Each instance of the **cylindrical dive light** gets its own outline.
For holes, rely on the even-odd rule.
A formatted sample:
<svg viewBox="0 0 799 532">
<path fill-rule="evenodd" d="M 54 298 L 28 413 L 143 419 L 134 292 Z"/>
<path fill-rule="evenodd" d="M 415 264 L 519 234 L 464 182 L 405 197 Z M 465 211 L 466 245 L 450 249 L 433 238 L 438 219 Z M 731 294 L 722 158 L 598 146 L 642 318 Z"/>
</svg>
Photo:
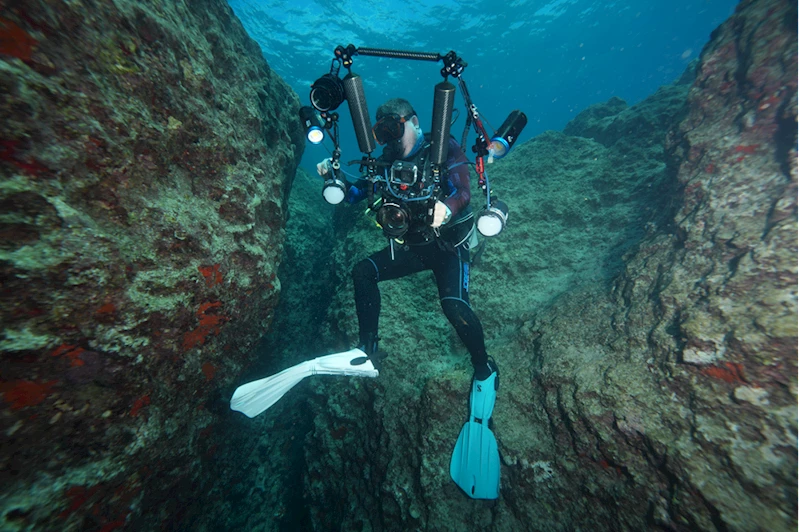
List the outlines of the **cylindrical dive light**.
<svg viewBox="0 0 799 532">
<path fill-rule="evenodd" d="M 336 205 L 342 202 L 346 195 L 346 186 L 344 182 L 330 175 L 325 181 L 323 185 L 323 189 L 322 193 L 325 200 L 332 205 Z"/>
<path fill-rule="evenodd" d="M 325 122 L 314 108 L 307 106 L 300 107 L 299 115 L 308 141 L 314 144 L 320 144 L 324 138 L 324 130 Z"/>
<path fill-rule="evenodd" d="M 440 165 L 447 161 L 449 142 L 451 122 L 455 96 L 455 86 L 446 81 L 443 81 L 435 86 L 434 92 L 433 113 L 433 119 L 431 131 L 431 139 L 430 160 L 433 165 Z"/>
<path fill-rule="evenodd" d="M 500 159 L 506 155 L 515 143 L 519 135 L 527 123 L 527 118 L 525 114 L 519 110 L 514 110 L 508 116 L 494 136 L 493 136 L 489 145 L 489 153 L 495 159 Z"/>
<path fill-rule="evenodd" d="M 368 108 L 363 87 L 363 83 L 362 78 L 358 75 L 350 72 L 343 80 L 344 90 L 352 119 L 355 132 L 360 151 L 364 153 L 370 153 L 376 149 L 375 142 L 372 133 L 372 127 L 368 112 Z"/>
<path fill-rule="evenodd" d="M 508 214 L 508 206 L 502 201 L 492 198 L 489 206 L 478 215 L 477 220 L 477 229 L 483 236 L 490 237 L 498 235 L 504 228 L 507 222 Z"/>
</svg>

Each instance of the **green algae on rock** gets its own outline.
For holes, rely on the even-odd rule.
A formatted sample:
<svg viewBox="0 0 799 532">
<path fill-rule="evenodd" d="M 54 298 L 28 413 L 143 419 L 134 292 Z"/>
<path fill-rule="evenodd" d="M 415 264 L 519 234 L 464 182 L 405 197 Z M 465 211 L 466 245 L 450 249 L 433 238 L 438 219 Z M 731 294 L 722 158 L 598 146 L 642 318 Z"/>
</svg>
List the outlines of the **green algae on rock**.
<svg viewBox="0 0 799 532">
<path fill-rule="evenodd" d="M 163 515 L 176 527 L 192 512 L 193 491 L 173 488 L 203 482 L 202 466 L 213 456 L 221 435 L 213 430 L 220 416 L 209 409 L 221 388 L 230 384 L 253 355 L 253 346 L 269 327 L 280 289 L 275 273 L 282 254 L 286 199 L 304 144 L 297 120 L 298 97 L 272 72 L 225 2 L 216 0 L 94 3 L 40 1 L 4 3 L 2 25 L 25 37 L 23 45 L 0 49 L 0 136 L 0 206 L 0 270 L 2 274 L 2 420 L 7 430 L 3 448 L 0 528 L 6 530 L 112 528 L 128 523 L 142 529 L 157 529 Z"/>
</svg>

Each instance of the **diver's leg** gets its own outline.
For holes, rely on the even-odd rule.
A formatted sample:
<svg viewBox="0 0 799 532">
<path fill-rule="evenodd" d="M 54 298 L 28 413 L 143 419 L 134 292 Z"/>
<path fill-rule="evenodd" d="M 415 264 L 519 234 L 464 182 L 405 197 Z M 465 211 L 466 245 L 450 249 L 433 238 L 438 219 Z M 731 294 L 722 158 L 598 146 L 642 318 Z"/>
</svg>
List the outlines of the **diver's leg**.
<svg viewBox="0 0 799 532">
<path fill-rule="evenodd" d="M 367 354 L 373 354 L 377 349 L 377 335 L 380 309 L 381 303 L 378 282 L 394 279 L 424 270 L 425 266 L 416 254 L 401 246 L 394 244 L 393 257 L 391 247 L 386 248 L 357 263 L 352 272 L 354 286 L 356 310 L 359 323 L 359 346 L 364 347 Z"/>
<path fill-rule="evenodd" d="M 434 274 L 437 282 L 442 308 L 446 316 L 467 348 L 471 356 L 471 361 L 475 370 L 475 378 L 482 381 L 492 373 L 492 368 L 488 363 L 488 357 L 485 346 L 483 329 L 479 319 L 471 307 L 469 301 L 469 272 L 468 251 L 458 247 L 456 254 L 440 249 L 436 250 L 436 256 L 431 260 Z"/>
<path fill-rule="evenodd" d="M 472 499 L 497 499 L 499 495 L 500 473 L 500 459 L 496 438 L 491 429 L 493 423 L 492 416 L 499 385 L 499 371 L 495 362 L 487 356 L 481 323 L 469 303 L 469 264 L 467 251 L 456 248 L 457 254 L 442 250 L 433 269 L 439 289 L 441 304 L 445 314 L 470 352 L 474 371 L 469 398 L 469 418 L 462 428 L 454 449 L 450 463 L 450 476 Z"/>
</svg>

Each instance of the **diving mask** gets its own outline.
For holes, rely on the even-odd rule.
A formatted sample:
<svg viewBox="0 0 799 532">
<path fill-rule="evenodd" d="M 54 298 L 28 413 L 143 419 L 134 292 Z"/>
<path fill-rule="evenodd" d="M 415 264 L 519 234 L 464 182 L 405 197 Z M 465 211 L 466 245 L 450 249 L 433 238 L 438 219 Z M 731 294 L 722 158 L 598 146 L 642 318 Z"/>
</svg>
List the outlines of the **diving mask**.
<svg viewBox="0 0 799 532">
<path fill-rule="evenodd" d="M 381 146 L 393 141 L 399 140 L 403 137 L 405 130 L 405 123 L 409 121 L 416 114 L 414 113 L 408 116 L 401 116 L 395 113 L 391 113 L 383 116 L 376 122 L 372 129 L 374 137 Z"/>
</svg>

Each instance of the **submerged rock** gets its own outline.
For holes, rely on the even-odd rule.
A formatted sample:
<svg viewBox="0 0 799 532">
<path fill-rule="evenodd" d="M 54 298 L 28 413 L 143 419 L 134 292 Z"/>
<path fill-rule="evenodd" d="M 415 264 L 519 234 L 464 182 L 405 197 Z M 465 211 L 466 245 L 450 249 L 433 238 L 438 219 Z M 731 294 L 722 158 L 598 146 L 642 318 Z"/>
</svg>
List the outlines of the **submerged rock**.
<svg viewBox="0 0 799 532">
<path fill-rule="evenodd" d="M 139 529 L 158 529 L 163 519 L 180 528 L 199 510 L 189 504 L 206 478 L 201 467 L 211 461 L 221 440 L 217 402 L 253 355 L 254 344 L 269 327 L 281 288 L 275 275 L 282 252 L 286 197 L 304 144 L 296 119 L 297 97 L 267 66 L 260 51 L 223 1 L 82 3 L 41 1 L 5 3 L 0 21 L 0 136 L 0 205 L 0 267 L 2 331 L 0 364 L 4 439 L 1 458 L 0 527 L 5 530 L 113 529 L 132 522 Z"/>
<path fill-rule="evenodd" d="M 491 172 L 496 192 L 509 199 L 511 214 L 507 231 L 490 242 L 472 278 L 472 303 L 484 322 L 489 350 L 504 371 L 493 421 L 503 460 L 501 497 L 497 502 L 471 501 L 448 478 L 449 455 L 467 411 L 470 368 L 467 354 L 439 309 L 435 287 L 428 273 L 382 284 L 381 347 L 391 352 L 378 380 L 316 381 L 313 385 L 314 428 L 306 440 L 306 496 L 313 526 L 360 530 L 610 530 L 621 529 L 791 530 L 796 528 L 796 49 L 796 8 L 785 2 L 747 1 L 715 33 L 702 54 L 692 85 L 682 81 L 629 108 L 616 100 L 577 118 L 563 133 L 548 132 L 520 146 Z M 337 339 L 331 350 L 353 346 L 358 333 L 348 274 L 354 262 L 385 245 L 378 231 L 360 212 L 337 210 L 337 239 L 330 263 L 341 279 L 327 318 L 327 337 Z"/>
<path fill-rule="evenodd" d="M 205 511 L 197 517 L 196 525 L 206 530 L 310 530 L 309 512 L 304 502 L 304 437 L 312 429 L 313 421 L 308 414 L 309 379 L 294 388 L 269 410 L 251 420 L 231 411 L 229 423 L 225 423 L 225 442 L 221 442 L 214 463 L 208 464 L 205 473 L 220 481 L 210 481 L 211 493 L 200 493 Z M 332 207 L 321 199 L 322 180 L 300 168 L 297 172 L 287 206 L 286 243 L 278 274 L 281 285 L 281 295 L 271 330 L 256 349 L 256 360 L 237 378 L 237 385 L 275 374 L 288 367 L 326 353 L 329 342 L 321 333 L 330 294 L 338 290 L 329 263 L 329 254 L 332 241 Z M 233 469 L 232 486 L 225 482 Z"/>
</svg>

